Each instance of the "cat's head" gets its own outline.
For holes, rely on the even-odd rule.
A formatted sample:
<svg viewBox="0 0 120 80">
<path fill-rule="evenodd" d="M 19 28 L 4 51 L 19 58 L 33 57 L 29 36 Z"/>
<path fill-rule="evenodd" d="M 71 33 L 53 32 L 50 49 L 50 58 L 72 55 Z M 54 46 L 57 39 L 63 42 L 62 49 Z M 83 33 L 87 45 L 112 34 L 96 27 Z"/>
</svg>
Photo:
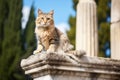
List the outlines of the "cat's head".
<svg viewBox="0 0 120 80">
<path fill-rule="evenodd" d="M 53 16 L 54 12 L 53 10 L 47 13 L 43 13 L 39 8 L 38 10 L 38 15 L 35 22 L 36 22 L 36 27 L 49 27 L 49 26 L 54 24 Z"/>
</svg>

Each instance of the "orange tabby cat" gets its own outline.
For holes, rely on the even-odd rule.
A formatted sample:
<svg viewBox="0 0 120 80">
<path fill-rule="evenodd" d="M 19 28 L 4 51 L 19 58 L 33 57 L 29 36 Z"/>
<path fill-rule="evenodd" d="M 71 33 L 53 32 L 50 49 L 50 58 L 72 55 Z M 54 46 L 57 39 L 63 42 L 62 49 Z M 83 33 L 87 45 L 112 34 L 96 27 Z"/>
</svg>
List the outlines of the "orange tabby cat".
<svg viewBox="0 0 120 80">
<path fill-rule="evenodd" d="M 39 53 L 42 51 L 53 52 L 61 52 L 59 51 L 67 52 L 71 50 L 72 50 L 73 46 L 71 45 L 69 40 L 68 37 L 55 27 L 54 22 L 53 16 L 54 12 L 53 10 L 48 13 L 43 13 L 39 8 L 38 13 L 38 15 L 35 22 L 36 23 L 35 34 L 36 32 L 37 42 L 38 40 L 37 48 L 34 52 L 34 54 Z M 75 50 L 74 52 L 76 52 Z"/>
</svg>

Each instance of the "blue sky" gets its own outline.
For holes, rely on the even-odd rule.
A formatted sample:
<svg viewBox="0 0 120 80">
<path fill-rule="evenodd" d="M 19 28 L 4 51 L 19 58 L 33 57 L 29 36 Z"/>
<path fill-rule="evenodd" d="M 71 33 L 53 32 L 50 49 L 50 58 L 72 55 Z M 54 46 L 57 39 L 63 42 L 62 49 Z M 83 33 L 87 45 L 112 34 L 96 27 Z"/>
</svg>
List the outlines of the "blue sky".
<svg viewBox="0 0 120 80">
<path fill-rule="evenodd" d="M 65 30 L 69 29 L 69 27 L 68 20 L 70 15 L 76 16 L 75 15 L 75 11 L 73 9 L 73 5 L 72 0 L 23 0 L 23 10 L 24 8 L 23 12 L 24 22 L 26 18 L 27 21 L 27 18 L 29 14 L 29 12 L 31 5 L 34 5 L 35 11 L 35 16 L 37 16 L 37 12 L 38 8 L 42 10 L 44 12 L 49 12 L 50 10 L 54 10 L 54 17 L 55 25 L 59 28 L 64 32 L 65 32 Z M 27 17 L 25 17 L 26 15 Z"/>
</svg>

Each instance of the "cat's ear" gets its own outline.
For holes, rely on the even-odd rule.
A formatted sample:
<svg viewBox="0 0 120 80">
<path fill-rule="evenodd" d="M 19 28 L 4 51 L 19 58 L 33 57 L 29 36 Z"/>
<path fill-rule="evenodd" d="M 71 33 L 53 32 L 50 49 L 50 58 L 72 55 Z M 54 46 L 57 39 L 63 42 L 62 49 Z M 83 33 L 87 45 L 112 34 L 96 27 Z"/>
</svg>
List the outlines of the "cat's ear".
<svg viewBox="0 0 120 80">
<path fill-rule="evenodd" d="M 52 10 L 48 13 L 52 15 L 54 14 L 54 10 Z"/>
<path fill-rule="evenodd" d="M 38 11 L 38 15 L 42 14 L 43 13 L 39 8 Z"/>
</svg>

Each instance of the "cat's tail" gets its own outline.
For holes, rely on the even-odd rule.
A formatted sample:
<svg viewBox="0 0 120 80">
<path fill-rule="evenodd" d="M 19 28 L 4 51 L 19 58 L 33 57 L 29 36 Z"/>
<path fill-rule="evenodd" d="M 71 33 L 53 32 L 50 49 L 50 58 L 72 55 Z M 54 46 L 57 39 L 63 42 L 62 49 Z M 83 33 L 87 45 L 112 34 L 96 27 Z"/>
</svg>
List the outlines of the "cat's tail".
<svg viewBox="0 0 120 80">
<path fill-rule="evenodd" d="M 71 45 L 69 40 L 67 36 L 68 35 L 62 34 L 60 37 L 60 46 L 64 52 L 68 51 L 73 49 L 73 45 Z"/>
</svg>

